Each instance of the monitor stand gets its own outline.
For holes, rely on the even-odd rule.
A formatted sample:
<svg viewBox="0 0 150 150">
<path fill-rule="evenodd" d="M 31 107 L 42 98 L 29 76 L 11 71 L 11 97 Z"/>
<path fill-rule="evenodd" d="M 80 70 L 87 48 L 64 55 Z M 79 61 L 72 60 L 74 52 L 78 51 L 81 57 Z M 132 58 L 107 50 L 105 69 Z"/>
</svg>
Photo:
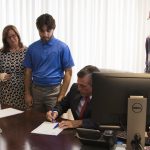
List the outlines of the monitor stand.
<svg viewBox="0 0 150 150">
<path fill-rule="evenodd" d="M 146 118 L 147 98 L 143 98 L 143 96 L 130 96 L 130 98 L 128 98 L 128 109 L 127 126 L 127 149 L 129 150 L 133 149 L 134 144 L 137 144 L 137 140 L 139 140 L 140 144 L 139 146 L 142 147 L 140 146 L 144 147 L 145 143 L 145 132 Z"/>
</svg>

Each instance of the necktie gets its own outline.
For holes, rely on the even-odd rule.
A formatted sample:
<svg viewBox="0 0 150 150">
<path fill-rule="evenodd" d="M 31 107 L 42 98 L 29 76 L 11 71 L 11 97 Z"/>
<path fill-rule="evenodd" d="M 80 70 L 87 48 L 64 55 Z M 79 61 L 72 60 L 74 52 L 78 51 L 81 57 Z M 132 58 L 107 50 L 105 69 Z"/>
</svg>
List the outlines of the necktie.
<svg viewBox="0 0 150 150">
<path fill-rule="evenodd" d="M 84 103 L 82 107 L 80 112 L 79 119 L 83 119 L 83 115 L 85 111 L 90 100 L 90 97 L 84 97 L 85 102 Z"/>
</svg>

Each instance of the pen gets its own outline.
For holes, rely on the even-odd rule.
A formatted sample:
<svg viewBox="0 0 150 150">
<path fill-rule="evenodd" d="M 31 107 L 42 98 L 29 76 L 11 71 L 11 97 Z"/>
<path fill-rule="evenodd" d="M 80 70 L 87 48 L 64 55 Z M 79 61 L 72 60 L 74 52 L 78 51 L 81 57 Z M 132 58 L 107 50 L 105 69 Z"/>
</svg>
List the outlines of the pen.
<svg viewBox="0 0 150 150">
<path fill-rule="evenodd" d="M 55 121 L 52 117 L 52 123 L 56 122 Z M 54 113 L 52 109 L 52 116 L 53 118 L 53 113 Z"/>
<path fill-rule="evenodd" d="M 55 111 L 52 109 L 52 117 L 53 117 Z M 52 122 L 52 123 L 56 122 L 56 120 L 52 118 Z"/>
<path fill-rule="evenodd" d="M 58 127 L 59 125 L 59 123 L 58 123 L 52 128 L 54 129 Z"/>
<path fill-rule="evenodd" d="M 57 111 L 53 109 L 52 108 L 51 113 L 52 118 L 51 119 L 52 123 L 55 123 L 56 121 L 56 115 L 55 118 L 52 117 L 54 117 L 54 113 L 58 112 Z"/>
</svg>

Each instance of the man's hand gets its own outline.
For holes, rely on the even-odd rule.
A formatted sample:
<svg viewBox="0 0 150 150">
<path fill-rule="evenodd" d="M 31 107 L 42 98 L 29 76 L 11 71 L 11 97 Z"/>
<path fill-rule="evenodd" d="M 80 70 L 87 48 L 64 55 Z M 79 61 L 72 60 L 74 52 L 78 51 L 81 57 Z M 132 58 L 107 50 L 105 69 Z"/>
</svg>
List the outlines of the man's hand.
<svg viewBox="0 0 150 150">
<path fill-rule="evenodd" d="M 77 128 L 82 126 L 82 120 L 72 120 L 74 121 L 70 120 L 72 121 L 68 120 L 70 121 L 63 121 L 59 123 L 59 127 L 64 129 L 71 128 Z"/>
<path fill-rule="evenodd" d="M 25 94 L 25 102 L 29 108 L 30 107 L 31 107 L 33 103 L 33 99 L 31 95 L 29 94 Z"/>
<path fill-rule="evenodd" d="M 46 115 L 46 117 L 49 121 L 54 122 L 58 116 L 58 112 L 56 111 L 48 111 Z"/>
<path fill-rule="evenodd" d="M 57 101 L 59 102 L 60 101 L 64 98 L 70 83 L 71 78 L 72 74 L 72 68 L 68 68 L 64 70 L 66 71 L 65 72 L 62 85 L 60 91 Z"/>
<path fill-rule="evenodd" d="M 62 101 L 62 100 L 64 97 L 64 95 L 59 95 L 57 100 L 58 102 Z"/>
</svg>

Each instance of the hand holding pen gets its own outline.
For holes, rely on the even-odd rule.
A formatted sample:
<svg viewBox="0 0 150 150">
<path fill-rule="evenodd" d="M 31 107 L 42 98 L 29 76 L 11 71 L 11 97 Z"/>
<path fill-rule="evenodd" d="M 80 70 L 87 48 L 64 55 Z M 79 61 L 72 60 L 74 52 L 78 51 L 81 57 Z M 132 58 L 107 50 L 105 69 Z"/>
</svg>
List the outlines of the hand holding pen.
<svg viewBox="0 0 150 150">
<path fill-rule="evenodd" d="M 58 112 L 56 111 L 51 110 L 47 112 L 46 116 L 48 120 L 52 122 L 56 122 L 56 118 L 58 117 Z"/>
</svg>

